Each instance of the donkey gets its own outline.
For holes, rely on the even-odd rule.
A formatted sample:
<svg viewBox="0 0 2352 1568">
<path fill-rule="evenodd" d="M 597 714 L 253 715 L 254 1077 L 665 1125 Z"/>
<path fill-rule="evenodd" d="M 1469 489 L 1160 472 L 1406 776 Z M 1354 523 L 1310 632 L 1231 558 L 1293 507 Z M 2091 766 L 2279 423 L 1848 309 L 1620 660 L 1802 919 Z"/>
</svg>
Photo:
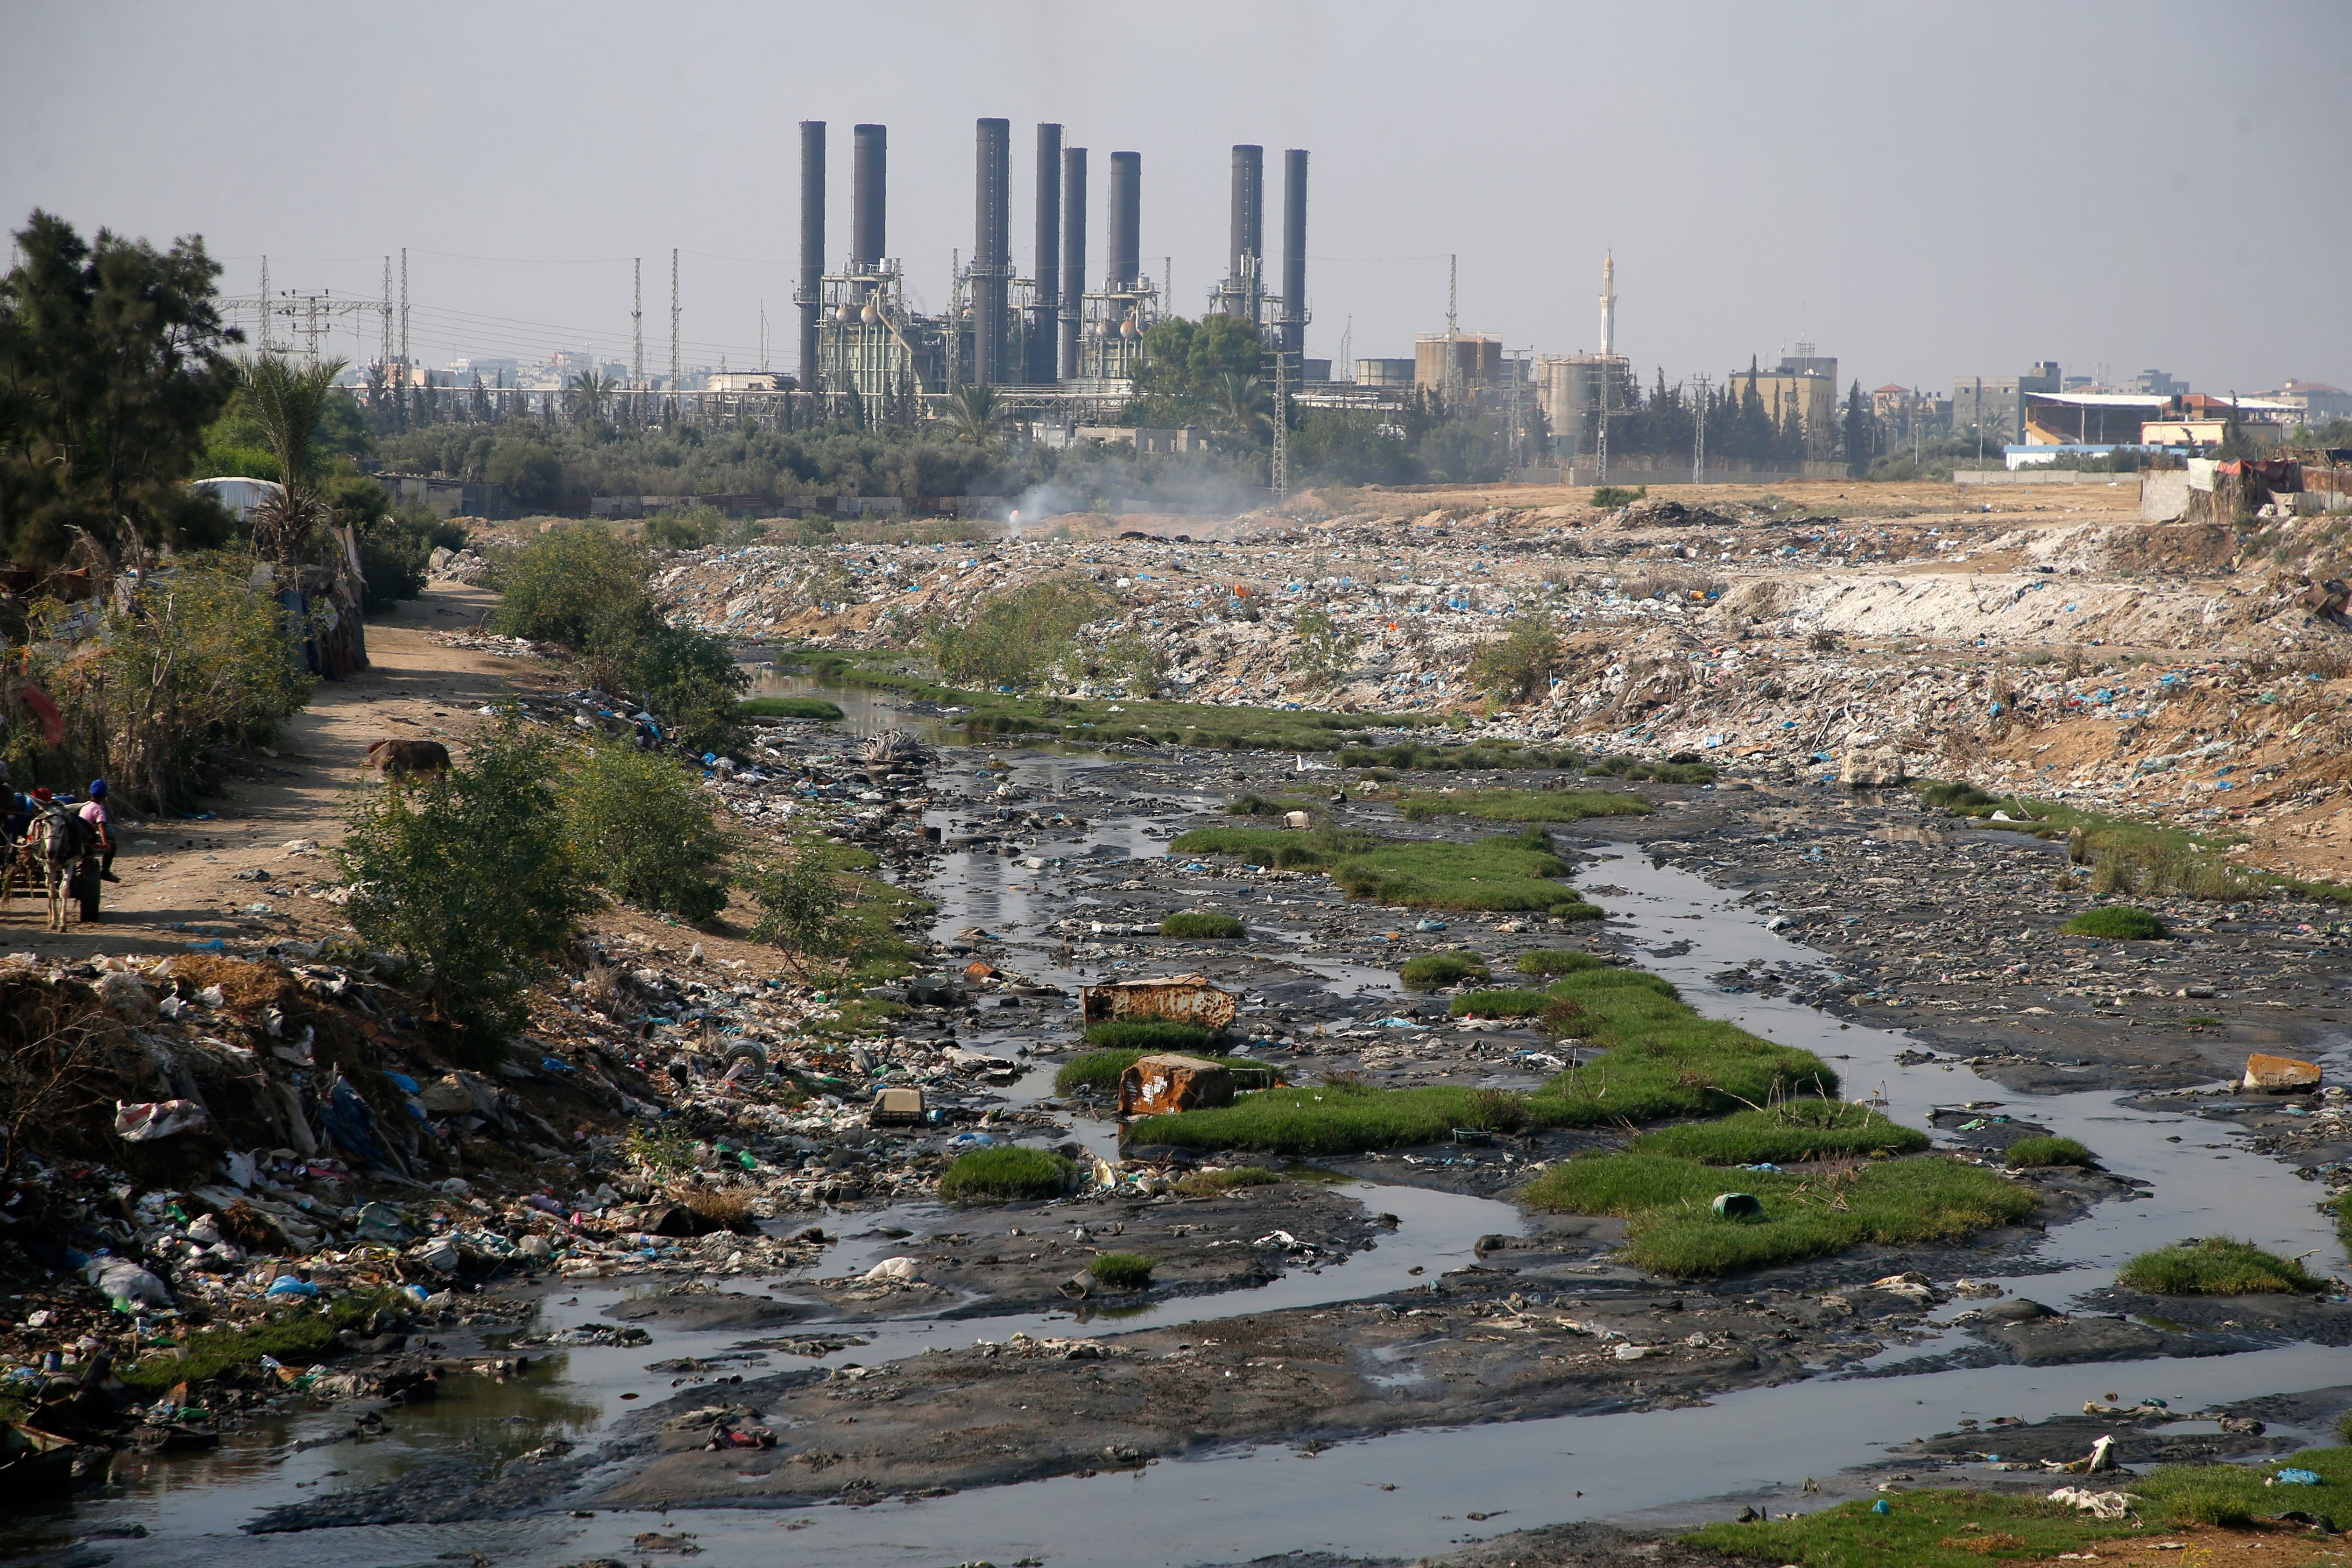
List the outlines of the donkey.
<svg viewBox="0 0 2352 1568">
<path fill-rule="evenodd" d="M 68 885 L 82 868 L 92 837 L 89 826 L 70 810 L 52 804 L 44 805 L 27 830 L 44 877 L 47 897 L 47 929 L 63 933 L 71 928 L 73 902 L 68 897 Z"/>
</svg>

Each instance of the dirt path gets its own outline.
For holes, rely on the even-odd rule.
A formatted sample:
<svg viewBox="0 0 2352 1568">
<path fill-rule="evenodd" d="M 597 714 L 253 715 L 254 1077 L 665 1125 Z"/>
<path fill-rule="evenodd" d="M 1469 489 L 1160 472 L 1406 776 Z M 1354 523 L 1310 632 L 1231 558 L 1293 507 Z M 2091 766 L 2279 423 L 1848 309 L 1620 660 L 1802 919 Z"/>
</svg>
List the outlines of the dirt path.
<svg viewBox="0 0 2352 1568">
<path fill-rule="evenodd" d="M 263 774 L 230 784 L 226 795 L 192 803 L 208 820 L 128 816 L 119 824 L 118 884 L 107 888 L 103 920 L 60 936 L 44 930 L 44 903 L 20 897 L 0 905 L 0 949 L 57 954 L 175 952 L 209 938 L 316 941 L 342 931 L 339 909 L 297 890 L 334 876 L 330 849 L 341 838 L 347 792 L 373 776 L 364 761 L 368 744 L 383 738 L 436 738 L 457 746 L 481 706 L 510 689 L 551 688 L 556 678 L 541 663 L 446 646 L 431 637 L 478 625 L 497 601 L 488 592 L 455 584 L 436 584 L 425 596 L 368 622 L 367 641 L 372 668 L 346 681 L 320 683 L 309 706 L 284 727 Z M 286 847 L 303 840 L 320 847 L 297 852 Z M 237 875 L 266 870 L 268 880 Z"/>
</svg>

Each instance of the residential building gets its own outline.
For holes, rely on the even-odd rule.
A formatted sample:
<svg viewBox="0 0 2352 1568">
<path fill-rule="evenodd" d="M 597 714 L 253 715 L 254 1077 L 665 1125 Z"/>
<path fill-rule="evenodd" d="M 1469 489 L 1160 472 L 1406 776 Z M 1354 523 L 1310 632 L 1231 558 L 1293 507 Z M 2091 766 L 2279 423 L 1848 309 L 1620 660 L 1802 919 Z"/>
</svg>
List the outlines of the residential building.
<svg viewBox="0 0 2352 1568">
<path fill-rule="evenodd" d="M 2025 427 L 2025 398 L 2033 394 L 2059 394 L 2063 386 L 2060 368 L 2055 362 L 2038 362 L 2024 374 L 2001 377 L 1969 376 L 1955 380 L 1950 426 L 1955 434 L 1976 432 L 1990 441 L 2018 440 Z"/>
</svg>

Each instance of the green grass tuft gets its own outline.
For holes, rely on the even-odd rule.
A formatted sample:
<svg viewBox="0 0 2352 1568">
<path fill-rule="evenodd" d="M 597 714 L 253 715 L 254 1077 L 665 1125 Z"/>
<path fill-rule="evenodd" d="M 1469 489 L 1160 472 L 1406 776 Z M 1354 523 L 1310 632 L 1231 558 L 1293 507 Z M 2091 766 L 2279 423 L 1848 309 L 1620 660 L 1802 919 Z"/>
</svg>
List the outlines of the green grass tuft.
<svg viewBox="0 0 2352 1568">
<path fill-rule="evenodd" d="M 1626 1258 L 1643 1270 L 1678 1278 L 1713 1277 L 1833 1254 L 1864 1242 L 1896 1246 L 1958 1240 L 1979 1230 L 2021 1222 L 2037 1207 L 2032 1194 L 1996 1174 L 1948 1156 L 1926 1155 L 1880 1162 L 1849 1173 L 1802 1176 L 1790 1173 L 1726 1171 L 1693 1161 L 1636 1152 L 1585 1155 L 1555 1164 L 1525 1189 L 1521 1200 L 1535 1206 L 1575 1213 L 1617 1215 L 1629 1221 Z M 1763 1205 L 1762 1220 L 1735 1223 L 1714 1215 L 1713 1198 L 1728 1190 L 1747 1191 Z"/>
<path fill-rule="evenodd" d="M 1150 1258 L 1138 1254 L 1115 1252 L 1098 1255 L 1088 1263 L 1088 1271 L 1094 1279 L 1108 1288 L 1121 1290 L 1135 1290 L 1149 1288 L 1154 1265 Z"/>
<path fill-rule="evenodd" d="M 736 711 L 739 716 L 827 721 L 841 721 L 845 715 L 838 705 L 825 700 L 803 696 L 752 698 L 737 701 Z"/>
<path fill-rule="evenodd" d="M 1160 934 L 1167 937 L 1202 939 L 1234 939 L 1246 936 L 1244 921 L 1234 916 L 1207 911 L 1175 911 L 1164 918 L 1160 927 Z"/>
<path fill-rule="evenodd" d="M 1486 959 L 1475 953 L 1458 951 L 1426 953 L 1409 959 L 1400 970 L 1400 982 L 1408 991 L 1429 992 L 1472 979 L 1484 980 L 1491 976 Z"/>
<path fill-rule="evenodd" d="M 1666 1128 L 1640 1137 L 1630 1147 L 1634 1153 L 1671 1156 L 1714 1166 L 1794 1163 L 1834 1157 L 1864 1157 L 1914 1153 L 1928 1149 L 1930 1141 L 1925 1132 L 1893 1122 L 1868 1108 L 1820 1100 L 1794 1100 L 1763 1110 L 1748 1110 L 1717 1120 Z"/>
<path fill-rule="evenodd" d="M 2214 1237 L 2190 1240 L 2134 1257 L 2117 1275 L 2118 1285 L 2153 1294 L 2231 1296 L 2253 1294 L 2313 1293 L 2326 1289 L 2326 1281 L 2307 1272 L 2301 1263 L 2226 1237 Z"/>
<path fill-rule="evenodd" d="M 2169 936 L 2168 929 L 2163 921 L 2151 911 L 2133 906 L 2105 906 L 2088 910 L 2068 921 L 2061 929 L 2066 934 L 2120 940 L 2156 940 Z"/>
<path fill-rule="evenodd" d="M 1328 828 L 1302 831 L 1274 828 L 1221 826 L 1191 830 L 1170 842 L 1171 854 L 1187 855 L 1215 854 L 1232 856 L 1250 864 L 1281 868 L 1328 868 L 1348 856 L 1378 847 L 1384 841 L 1360 831 Z"/>
<path fill-rule="evenodd" d="M 2040 1136 L 2024 1139 L 2011 1146 L 2006 1152 L 2005 1163 L 2010 1170 L 2069 1166 L 2090 1169 L 2097 1166 L 2096 1157 L 2088 1147 L 2073 1139 L 2060 1136 Z"/>
<path fill-rule="evenodd" d="M 1533 1017 L 1543 1013 L 1552 999 L 1547 993 L 1536 990 L 1510 988 L 1474 992 L 1456 996 L 1448 1007 L 1450 1016 L 1460 1017 L 1497 1018 Z"/>
<path fill-rule="evenodd" d="M 1489 820 L 1524 822 L 1573 822 L 1596 817 L 1646 815 L 1654 810 L 1651 802 L 1638 796 L 1603 791 L 1489 789 L 1463 791 L 1453 795 L 1406 795 L 1401 803 L 1403 815 L 1410 820 L 1422 821 L 1443 816 L 1463 816 Z"/>
<path fill-rule="evenodd" d="M 1069 1160 L 1046 1151 L 1015 1146 L 1003 1146 L 974 1151 L 957 1159 L 940 1177 L 940 1197 L 950 1202 L 973 1203 L 1036 1201 L 1062 1195 L 1076 1167 Z"/>
<path fill-rule="evenodd" d="M 1071 1094 L 1081 1087 L 1089 1087 L 1107 1096 L 1115 1094 L 1126 1068 L 1141 1057 L 1172 1052 L 1202 1056 L 1226 1068 L 1263 1068 L 1266 1064 L 1250 1058 L 1213 1055 L 1208 1049 L 1183 1046 L 1153 1045 L 1146 1047 L 1090 1050 L 1072 1058 L 1058 1068 L 1054 1081 L 1056 1094 Z M 1194 1031 L 1203 1041 L 1213 1038 L 1205 1031 Z"/>
<path fill-rule="evenodd" d="M 1407 907 L 1465 910 L 1590 910 L 1574 890 L 1551 879 L 1566 877 L 1570 868 L 1550 851 L 1549 834 L 1535 826 L 1523 834 L 1493 836 L 1467 846 L 1446 842 L 1389 843 L 1346 856 L 1331 871 L 1348 897 Z"/>
<path fill-rule="evenodd" d="M 1139 1054 L 1170 1051 L 1201 1054 L 1220 1050 L 1228 1041 L 1224 1032 L 1177 1020 L 1149 1018 L 1124 1018 L 1101 1021 L 1086 1026 L 1084 1039 L 1088 1046 L 1113 1050 L 1129 1050 Z"/>
<path fill-rule="evenodd" d="M 1554 977 L 1608 966 L 1596 954 L 1572 950 L 1538 950 L 1519 955 L 1516 965 L 1517 972 L 1525 975 L 1538 977 Z"/>
<path fill-rule="evenodd" d="M 184 1382 L 194 1386 L 239 1369 L 255 1366 L 265 1354 L 290 1366 L 309 1366 L 334 1355 L 339 1351 L 338 1332 L 362 1328 L 381 1307 L 404 1315 L 414 1309 L 413 1300 L 396 1289 L 360 1291 L 338 1300 L 323 1311 L 314 1308 L 288 1309 L 252 1325 L 201 1329 L 187 1335 L 183 1342 L 188 1357 L 150 1356 L 118 1373 L 127 1386 L 145 1394 L 158 1394 Z"/>
</svg>

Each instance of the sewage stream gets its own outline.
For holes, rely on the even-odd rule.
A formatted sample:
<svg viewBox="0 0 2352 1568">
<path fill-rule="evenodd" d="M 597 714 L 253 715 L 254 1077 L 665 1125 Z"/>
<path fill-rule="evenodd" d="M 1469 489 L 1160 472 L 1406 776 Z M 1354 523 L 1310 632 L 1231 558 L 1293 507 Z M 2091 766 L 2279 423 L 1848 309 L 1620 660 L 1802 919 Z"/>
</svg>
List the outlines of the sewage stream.
<svg viewBox="0 0 2352 1568">
<path fill-rule="evenodd" d="M 1834 1377 L 1718 1395 L 1703 1407 L 1410 1431 L 1341 1444 L 1309 1457 L 1281 1445 L 1239 1447 L 1133 1471 L 1024 1483 L 860 1510 L 837 1507 L 549 1515 L 502 1523 L 375 1526 L 254 1538 L 229 1533 L 263 1509 L 300 1499 L 318 1482 L 354 1487 L 462 1443 L 479 1455 L 510 1452 L 561 1436 L 583 1441 L 626 1407 L 620 1395 L 667 1396 L 671 1377 L 645 1370 L 654 1361 L 725 1353 L 758 1335 L 655 1330 L 651 1346 L 576 1349 L 551 1357 L 519 1384 L 446 1392 L 443 1412 L 395 1417 L 394 1439 L 281 1453 L 263 1444 L 347 1427 L 349 1416 L 303 1416 L 119 1498 L 81 1505 L 79 1530 L 142 1523 L 141 1564 L 307 1568 L 325 1557 L 388 1564 L 477 1551 L 503 1564 L 630 1555 L 640 1530 L 688 1531 L 713 1568 L 775 1560 L 817 1564 L 1038 1560 L 1120 1567 L 1242 1560 L 1295 1549 L 1405 1557 L 1482 1534 L 1583 1517 L 1618 1517 L 1732 1495 L 1777 1495 L 1971 1415 L 2044 1419 L 2115 1389 L 2189 1407 L 2341 1382 L 2342 1352 L 2308 1344 L 2206 1358 Z M 1984 1100 L 2093 1146 L 2111 1171 L 2153 1184 L 2137 1201 L 2105 1203 L 2051 1234 L 2036 1272 L 2002 1282 L 2054 1307 L 2109 1281 L 2125 1257 L 2158 1243 L 2222 1229 L 2341 1272 L 2344 1250 L 2288 1168 L 2249 1152 L 2234 1127 L 2125 1104 L 2115 1091 L 2018 1096 L 1959 1066 L 1902 1063 L 1903 1034 L 1837 1020 L 1803 1004 L 1726 989 L 1710 977 L 1745 963 L 1827 967 L 1823 954 L 1769 931 L 1743 899 L 1620 845 L 1579 879 L 1623 889 L 1602 900 L 1647 966 L 1675 982 L 1697 1009 L 1834 1059 L 1851 1096 L 1883 1096 L 1891 1117 L 1922 1126 L 1935 1107 Z M 1417 1189 L 1363 1184 L 1363 1201 L 1401 1219 L 1374 1251 L 1256 1288 L 1158 1302 L 1131 1317 L 1028 1314 L 963 1320 L 913 1318 L 854 1326 L 871 1340 L 823 1359 L 866 1363 L 1018 1331 L 1073 1336 L 1358 1299 L 1399 1289 L 1409 1268 L 1465 1260 L 1478 1234 L 1519 1228 L 1507 1205 Z M 977 855 L 963 875 L 941 877 L 941 926 L 1032 918 L 1015 862 Z M 817 1270 L 835 1274 L 890 1255 L 891 1239 L 858 1234 L 892 1222 L 919 1233 L 940 1215 L 920 1204 L 853 1217 Z M 619 1287 L 597 1287 L 546 1311 L 551 1324 L 589 1323 Z M 1934 1343 L 1889 1350 L 1881 1362 L 1932 1354 Z M 1042 1068 L 1018 1086 L 1024 1099 L 1045 1092 Z"/>
</svg>

